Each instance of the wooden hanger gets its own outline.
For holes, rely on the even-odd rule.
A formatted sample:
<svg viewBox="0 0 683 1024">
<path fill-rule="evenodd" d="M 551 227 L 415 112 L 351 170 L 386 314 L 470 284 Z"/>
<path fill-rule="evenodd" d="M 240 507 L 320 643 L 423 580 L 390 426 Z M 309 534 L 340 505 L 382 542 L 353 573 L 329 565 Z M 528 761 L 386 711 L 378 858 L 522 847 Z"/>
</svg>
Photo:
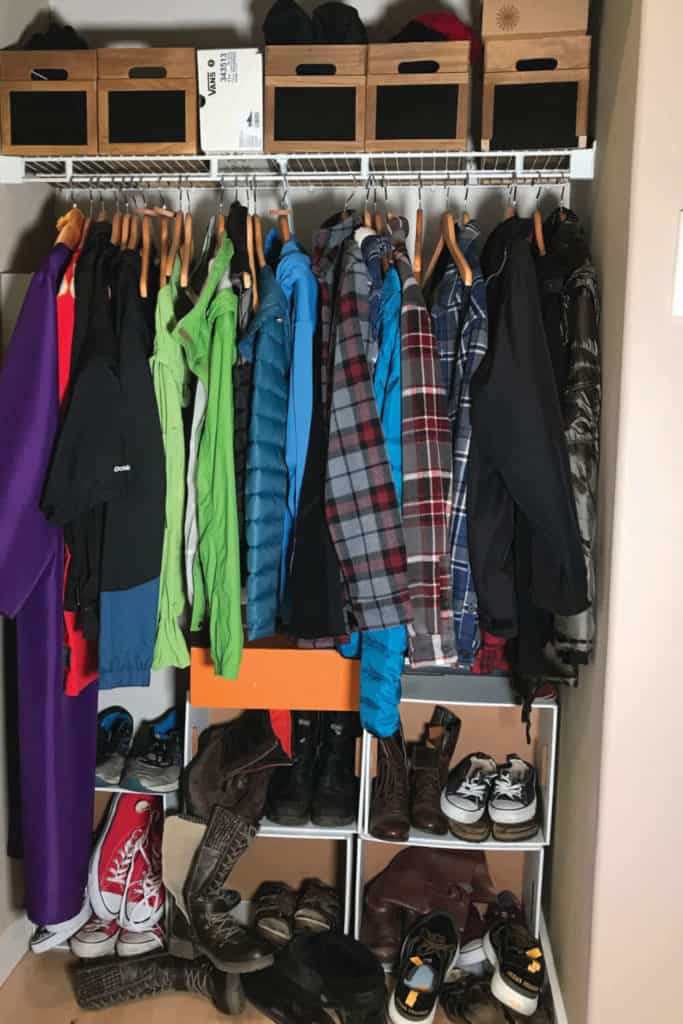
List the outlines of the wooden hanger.
<svg viewBox="0 0 683 1024">
<path fill-rule="evenodd" d="M 191 212 L 188 211 L 184 217 L 184 232 L 181 259 L 181 269 L 180 284 L 183 289 L 189 287 L 190 265 L 192 253 L 193 231 L 193 220 Z"/>
<path fill-rule="evenodd" d="M 266 261 L 264 249 L 261 218 L 255 213 L 253 220 L 254 234 L 255 252 L 258 269 L 263 269 L 266 265 Z"/>
<path fill-rule="evenodd" d="M 471 286 L 473 279 L 472 271 L 463 254 L 457 242 L 454 218 L 450 212 L 444 212 L 441 219 L 441 232 L 435 249 L 422 281 L 423 289 L 435 271 L 435 270 L 444 248 L 447 248 L 464 283 L 467 287 Z"/>
<path fill-rule="evenodd" d="M 128 195 L 126 196 L 125 211 L 122 220 L 121 226 L 120 245 L 121 249 L 126 249 L 128 246 L 128 242 L 131 223 L 130 200 Z"/>
<path fill-rule="evenodd" d="M 85 220 L 83 213 L 78 208 L 74 206 L 64 215 L 57 222 L 57 235 L 54 245 L 63 244 L 73 251 L 78 248 L 82 233 Z"/>
<path fill-rule="evenodd" d="M 536 209 L 533 214 L 534 236 L 535 242 L 540 256 L 546 256 L 546 249 L 544 237 L 542 216 L 540 210 Z"/>
<path fill-rule="evenodd" d="M 252 284 L 252 291 L 253 309 L 257 311 L 259 302 L 258 287 L 258 281 L 256 269 L 255 254 L 255 227 L 254 222 L 255 218 L 253 214 L 249 213 L 247 217 L 247 249 L 251 280 Z"/>
<path fill-rule="evenodd" d="M 536 207 L 533 216 L 533 221 L 534 239 L 540 256 L 546 256 L 546 250 L 543 227 L 543 221 L 539 205 L 542 192 L 542 186 L 538 188 L 536 199 Z"/>
<path fill-rule="evenodd" d="M 422 274 L 423 260 L 423 245 L 424 217 L 422 205 L 422 186 L 420 181 L 418 187 L 418 205 L 416 213 L 415 236 L 413 266 L 413 270 L 416 280 L 420 283 Z"/>
<path fill-rule="evenodd" d="M 175 215 L 173 223 L 173 233 L 164 272 L 166 278 L 170 277 L 176 258 L 178 254 L 183 236 L 184 217 L 182 212 L 178 211 Z"/>
<path fill-rule="evenodd" d="M 145 215 L 142 221 L 142 245 L 141 268 L 139 288 L 141 298 L 148 298 L 148 284 L 151 254 L 151 216 Z M 166 233 L 166 239 L 168 236 L 168 221 L 163 217 L 160 224 L 165 225 Z"/>
<path fill-rule="evenodd" d="M 451 213 L 445 212 L 441 217 L 442 232 L 446 246 L 455 264 L 466 287 L 471 287 L 473 280 L 473 273 L 471 268 L 464 256 L 457 242 L 455 221 Z"/>
<path fill-rule="evenodd" d="M 160 287 L 164 286 L 166 282 L 166 269 L 168 260 L 169 222 L 167 218 L 162 216 L 159 220 L 160 235 L 159 236 L 159 248 L 160 252 L 159 263 Z M 143 257 L 144 255 L 144 223 L 143 225 Z"/>
<path fill-rule="evenodd" d="M 140 233 L 140 219 L 139 214 L 135 213 L 131 215 L 130 230 L 128 240 L 127 248 L 132 251 L 137 251 L 139 245 Z"/>
<path fill-rule="evenodd" d="M 220 200 L 218 206 L 218 212 L 216 217 L 215 232 L 215 243 L 214 256 L 218 254 L 226 228 L 226 222 L 224 212 L 224 205 L 225 187 L 224 180 L 221 178 L 221 187 Z"/>
</svg>

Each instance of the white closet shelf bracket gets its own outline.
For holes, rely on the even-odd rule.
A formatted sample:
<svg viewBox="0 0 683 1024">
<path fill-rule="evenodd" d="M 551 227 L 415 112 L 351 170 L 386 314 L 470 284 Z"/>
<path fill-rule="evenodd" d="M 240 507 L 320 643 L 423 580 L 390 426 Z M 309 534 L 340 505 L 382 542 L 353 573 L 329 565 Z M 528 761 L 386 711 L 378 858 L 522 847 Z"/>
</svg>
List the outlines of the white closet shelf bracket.
<svg viewBox="0 0 683 1024">
<path fill-rule="evenodd" d="M 223 183 L 273 189 L 286 181 L 289 188 L 317 188 L 374 183 L 401 187 L 453 185 L 478 186 L 561 184 L 594 178 L 596 147 L 588 149 L 560 149 L 507 152 L 417 152 L 266 154 L 229 153 L 203 156 L 160 156 L 22 157 L 0 156 L 0 184 L 44 183 L 63 187 L 112 189 L 121 186 L 154 187 L 219 188 Z"/>
</svg>

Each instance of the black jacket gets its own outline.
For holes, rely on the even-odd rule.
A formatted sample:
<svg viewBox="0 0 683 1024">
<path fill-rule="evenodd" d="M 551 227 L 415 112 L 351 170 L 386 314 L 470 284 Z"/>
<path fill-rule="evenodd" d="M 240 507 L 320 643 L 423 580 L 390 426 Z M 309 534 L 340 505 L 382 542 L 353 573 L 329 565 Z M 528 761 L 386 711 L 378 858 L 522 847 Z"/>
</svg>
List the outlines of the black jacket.
<svg viewBox="0 0 683 1024">
<path fill-rule="evenodd" d="M 88 540 L 80 535 L 93 513 L 101 517 L 101 546 L 90 564 L 76 563 L 76 573 L 88 572 L 89 601 L 96 600 L 102 591 L 129 589 L 159 576 L 163 541 L 165 494 L 165 467 L 162 435 L 149 364 L 151 341 L 146 311 L 139 297 L 140 259 L 138 253 L 115 251 L 107 244 L 93 265 L 88 318 L 88 339 L 53 456 L 44 491 L 42 506 L 47 519 L 61 526 L 71 525 L 78 551 L 88 547 Z M 77 576 L 73 583 L 73 593 L 79 595 L 85 580 Z"/>
<path fill-rule="evenodd" d="M 530 247 L 531 221 L 514 218 L 502 223 L 491 235 L 482 255 L 489 305 L 489 350 L 472 380 L 472 437 L 468 482 L 468 522 L 470 557 L 478 596 L 481 626 L 496 635 L 520 638 L 520 648 L 533 610 L 571 614 L 586 608 L 586 573 L 572 490 L 561 409 L 541 313 L 536 273 Z M 532 642 L 534 650 L 548 637 L 553 623 L 548 619 Z M 520 671 L 534 671 L 530 665 L 519 664 Z"/>
</svg>

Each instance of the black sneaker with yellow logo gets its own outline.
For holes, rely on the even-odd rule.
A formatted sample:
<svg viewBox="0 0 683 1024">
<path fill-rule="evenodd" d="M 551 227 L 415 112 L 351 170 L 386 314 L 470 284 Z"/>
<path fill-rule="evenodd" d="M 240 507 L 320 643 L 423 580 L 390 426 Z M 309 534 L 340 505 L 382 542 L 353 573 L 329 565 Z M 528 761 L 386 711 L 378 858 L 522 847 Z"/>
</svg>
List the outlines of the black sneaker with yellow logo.
<svg viewBox="0 0 683 1024">
<path fill-rule="evenodd" d="M 545 980 L 545 967 L 542 949 L 538 940 L 533 937 L 524 924 L 517 920 L 509 921 L 501 920 L 493 925 L 483 938 L 484 951 L 494 970 L 491 980 L 491 993 L 503 1004 L 523 1016 L 531 1017 L 536 1011 Z"/>
<path fill-rule="evenodd" d="M 419 1024 L 431 1024 L 436 1014 L 439 996 L 446 974 L 459 951 L 459 933 L 455 922 L 449 913 L 435 912 L 420 919 L 408 933 L 403 943 L 397 982 L 394 992 L 390 994 L 387 1008 L 389 1021 L 393 1024 L 405 1024 L 410 1021 Z"/>
</svg>

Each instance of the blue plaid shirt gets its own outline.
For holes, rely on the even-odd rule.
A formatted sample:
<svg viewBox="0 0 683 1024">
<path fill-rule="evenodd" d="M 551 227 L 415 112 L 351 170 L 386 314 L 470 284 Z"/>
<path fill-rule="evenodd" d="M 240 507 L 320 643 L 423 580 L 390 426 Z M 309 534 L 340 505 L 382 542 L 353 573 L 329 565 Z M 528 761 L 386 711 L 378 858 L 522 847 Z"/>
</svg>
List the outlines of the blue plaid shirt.
<svg viewBox="0 0 683 1024">
<path fill-rule="evenodd" d="M 471 436 L 471 411 L 470 382 L 488 349 L 488 324 L 485 283 L 479 261 L 479 227 L 472 221 L 466 226 L 458 229 L 458 242 L 473 272 L 472 289 L 467 289 L 454 265 L 450 261 L 437 289 L 432 309 L 432 317 L 447 395 L 453 447 L 453 515 L 451 535 L 451 563 L 453 586 L 455 634 L 459 666 L 470 669 L 480 645 L 477 598 L 469 558 L 467 527 L 467 473 Z"/>
</svg>

